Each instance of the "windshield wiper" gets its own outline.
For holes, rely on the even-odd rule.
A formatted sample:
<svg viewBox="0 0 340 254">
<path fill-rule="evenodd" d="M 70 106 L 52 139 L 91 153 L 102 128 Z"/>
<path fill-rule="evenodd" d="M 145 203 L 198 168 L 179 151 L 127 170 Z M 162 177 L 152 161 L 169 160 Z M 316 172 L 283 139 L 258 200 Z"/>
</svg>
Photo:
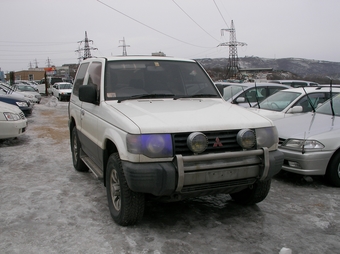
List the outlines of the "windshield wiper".
<svg viewBox="0 0 340 254">
<path fill-rule="evenodd" d="M 219 97 L 215 94 L 196 94 L 192 95 L 179 95 L 174 97 L 175 101 L 176 99 L 185 98 L 206 98 L 204 97 L 210 98 L 215 97 L 213 98 L 217 98 Z"/>
<path fill-rule="evenodd" d="M 158 94 L 143 94 L 135 95 L 127 97 L 122 98 L 118 100 L 118 104 L 119 103 L 126 100 L 144 99 L 149 98 L 158 98 L 171 97 L 171 98 L 175 96 L 174 94 L 156 93 Z"/>
<path fill-rule="evenodd" d="M 312 108 L 312 112 L 315 112 L 315 107 L 312 102 L 309 96 L 304 87 L 302 87 L 303 90 L 307 97 L 308 102 Z"/>
<path fill-rule="evenodd" d="M 333 118 L 335 115 L 333 104 L 333 100 L 332 85 L 332 80 L 331 78 L 330 85 L 330 104 Z"/>
</svg>

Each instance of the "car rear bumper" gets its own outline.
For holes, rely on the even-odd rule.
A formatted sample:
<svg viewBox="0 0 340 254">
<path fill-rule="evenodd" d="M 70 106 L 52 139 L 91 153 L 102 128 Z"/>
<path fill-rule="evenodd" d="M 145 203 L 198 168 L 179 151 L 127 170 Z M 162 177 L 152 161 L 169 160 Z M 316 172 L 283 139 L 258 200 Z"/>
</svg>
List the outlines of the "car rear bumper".
<svg viewBox="0 0 340 254">
<path fill-rule="evenodd" d="M 281 170 L 283 159 L 283 154 L 279 151 L 274 151 L 270 152 L 266 149 L 260 150 L 248 151 L 234 152 L 193 156 L 185 156 L 177 155 L 172 162 L 142 163 L 134 163 L 122 161 L 125 176 L 130 189 L 136 192 L 149 193 L 158 196 L 168 196 L 177 193 L 184 194 L 202 192 L 220 191 L 245 186 L 251 185 L 257 181 L 270 179 Z"/>
</svg>

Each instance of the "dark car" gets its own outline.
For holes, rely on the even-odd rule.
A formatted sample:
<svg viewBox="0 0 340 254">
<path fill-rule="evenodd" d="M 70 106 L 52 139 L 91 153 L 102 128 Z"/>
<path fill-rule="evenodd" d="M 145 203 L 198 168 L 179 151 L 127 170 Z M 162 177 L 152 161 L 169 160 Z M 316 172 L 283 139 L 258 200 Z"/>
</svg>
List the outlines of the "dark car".
<svg viewBox="0 0 340 254">
<path fill-rule="evenodd" d="M 1 92 L 0 90 L 0 101 L 14 105 L 18 106 L 23 112 L 25 115 L 26 116 L 32 114 L 33 107 L 33 103 L 32 103 L 28 100 L 22 98 L 12 94 L 8 94 L 2 93 Z"/>
</svg>

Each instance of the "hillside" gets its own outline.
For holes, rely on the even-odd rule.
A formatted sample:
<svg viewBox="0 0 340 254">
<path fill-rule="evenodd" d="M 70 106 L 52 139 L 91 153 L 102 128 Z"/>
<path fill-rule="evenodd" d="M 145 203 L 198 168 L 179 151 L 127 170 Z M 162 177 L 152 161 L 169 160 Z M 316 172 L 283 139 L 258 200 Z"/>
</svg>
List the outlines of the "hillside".
<svg viewBox="0 0 340 254">
<path fill-rule="evenodd" d="M 256 57 L 244 57 L 239 59 L 240 69 L 259 68 L 273 68 L 272 74 L 276 79 L 280 78 L 280 74 L 284 80 L 284 78 L 305 79 L 323 83 L 328 82 L 330 78 L 339 82 L 340 78 L 340 62 L 335 62 L 316 60 L 312 60 L 296 58 L 292 58 L 272 59 Z M 228 62 L 228 58 L 206 58 L 202 59 L 197 59 L 202 65 L 206 70 L 222 71 L 226 69 Z"/>
</svg>

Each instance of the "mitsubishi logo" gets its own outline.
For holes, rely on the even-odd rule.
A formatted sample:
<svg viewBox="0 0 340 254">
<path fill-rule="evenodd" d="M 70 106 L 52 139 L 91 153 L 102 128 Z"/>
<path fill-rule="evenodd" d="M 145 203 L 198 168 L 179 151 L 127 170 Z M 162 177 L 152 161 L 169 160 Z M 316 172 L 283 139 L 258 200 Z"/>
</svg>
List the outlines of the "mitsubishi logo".
<svg viewBox="0 0 340 254">
<path fill-rule="evenodd" d="M 215 142 L 213 145 L 213 147 L 222 147 L 223 145 L 218 137 L 216 137 Z"/>
</svg>

